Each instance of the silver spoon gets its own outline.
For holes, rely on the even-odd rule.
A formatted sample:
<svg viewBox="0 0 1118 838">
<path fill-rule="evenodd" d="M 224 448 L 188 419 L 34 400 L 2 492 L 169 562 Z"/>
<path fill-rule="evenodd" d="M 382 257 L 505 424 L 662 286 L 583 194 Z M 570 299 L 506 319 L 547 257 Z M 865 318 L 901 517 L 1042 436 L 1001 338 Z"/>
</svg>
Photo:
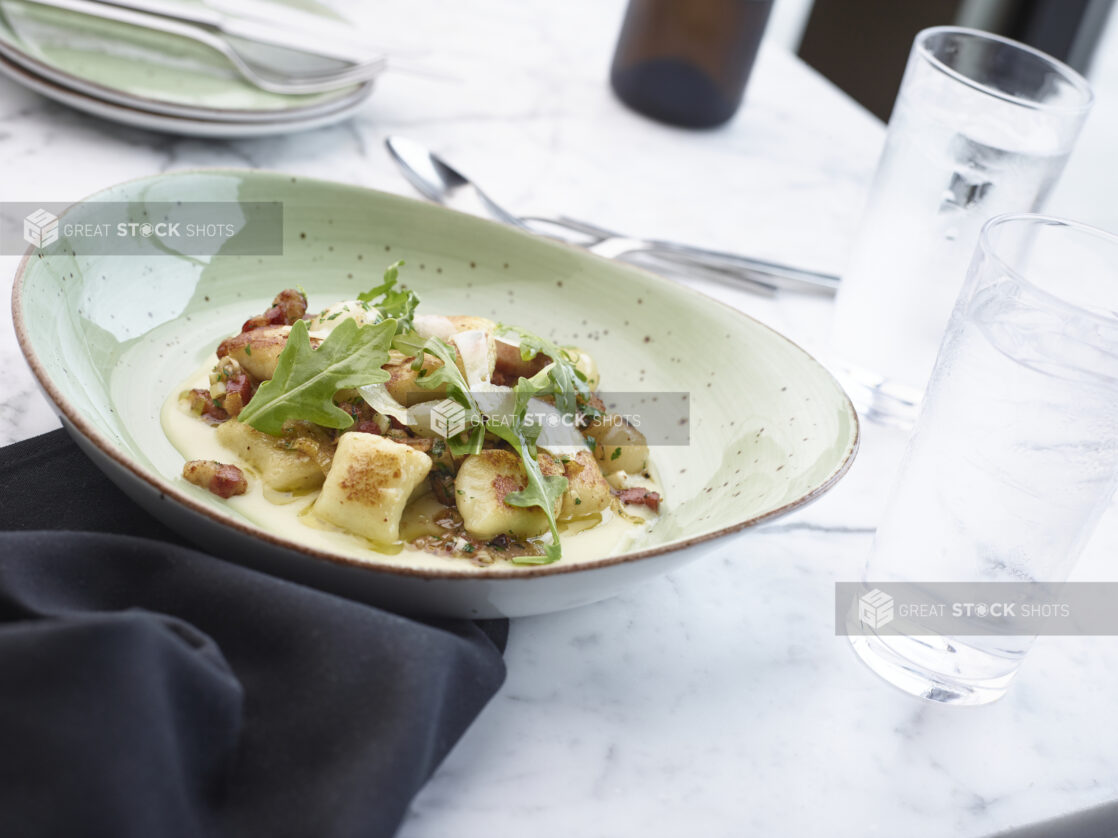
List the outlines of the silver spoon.
<svg viewBox="0 0 1118 838">
<path fill-rule="evenodd" d="M 834 294 L 839 278 L 755 259 L 665 241 L 634 238 L 561 217 L 557 219 L 525 218 L 510 212 L 495 202 L 471 180 L 424 146 L 402 137 L 390 136 L 385 141 L 386 147 L 408 181 L 429 200 L 473 214 L 484 214 L 510 225 L 577 245 L 609 259 L 638 254 L 654 259 L 658 270 L 676 275 L 694 274 L 697 269 L 704 277 L 746 285 L 757 292 L 772 293 L 779 289 Z"/>
<path fill-rule="evenodd" d="M 386 149 L 410 184 L 425 197 L 433 202 L 475 215 L 481 213 L 518 228 L 530 230 L 529 226 L 517 216 L 509 212 L 491 199 L 474 183 L 435 154 L 414 141 L 402 137 L 390 136 L 385 141 Z"/>
</svg>

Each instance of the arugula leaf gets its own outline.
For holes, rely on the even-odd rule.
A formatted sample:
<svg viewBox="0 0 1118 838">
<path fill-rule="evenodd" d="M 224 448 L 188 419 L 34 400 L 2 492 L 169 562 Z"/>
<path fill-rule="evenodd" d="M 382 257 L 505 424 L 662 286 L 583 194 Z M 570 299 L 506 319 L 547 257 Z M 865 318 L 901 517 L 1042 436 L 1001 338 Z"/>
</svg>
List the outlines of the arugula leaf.
<svg viewBox="0 0 1118 838">
<path fill-rule="evenodd" d="M 561 559 L 561 547 L 554 507 L 568 488 L 568 478 L 552 475 L 544 476 L 540 467 L 536 442 L 543 427 L 526 421 L 527 406 L 532 397 L 550 390 L 554 383 L 554 365 L 550 365 L 530 379 L 521 378 L 515 387 L 516 401 L 513 415 L 487 424 L 487 430 L 509 443 L 520 457 L 527 476 L 527 485 L 523 490 L 507 495 L 504 500 L 512 506 L 541 508 L 547 517 L 553 540 L 545 549 L 544 556 L 523 556 L 510 559 L 514 564 L 549 564 Z"/>
<path fill-rule="evenodd" d="M 394 338 L 392 342 L 392 347 L 407 357 L 418 356 L 428 341 L 413 330 L 402 333 L 398 333 Z"/>
<path fill-rule="evenodd" d="M 293 419 L 306 420 L 329 428 L 344 429 L 353 424 L 354 418 L 333 403 L 333 397 L 340 390 L 388 381 L 390 375 L 381 368 L 388 360 L 388 350 L 398 324 L 392 320 L 361 326 L 349 318 L 335 328 L 316 350 L 311 346 L 306 321 L 300 320 L 293 325 L 286 345 L 280 355 L 273 377 L 263 383 L 237 418 L 260 431 L 276 436 L 281 435 L 284 423 Z"/>
<path fill-rule="evenodd" d="M 579 395 L 587 399 L 591 394 L 585 375 L 576 369 L 573 358 L 567 350 L 542 337 L 517 327 L 500 324 L 497 329 L 499 334 L 515 336 L 519 339 L 521 359 L 529 361 L 541 353 L 551 359 L 554 365 L 550 378 L 554 382 L 556 405 L 565 415 L 574 416 L 580 411 L 577 402 Z"/>
<path fill-rule="evenodd" d="M 524 489 L 506 496 L 504 501 L 512 506 L 541 508 L 546 515 L 553 538 L 552 543 L 545 546 L 543 556 L 521 556 L 510 560 L 517 564 L 549 564 L 561 559 L 561 544 L 554 510 L 557 502 L 568 489 L 568 478 L 553 475 L 545 476 L 539 464 L 536 442 L 543 427 L 527 418 L 529 401 L 535 396 L 552 394 L 562 389 L 557 379 L 558 362 L 550 364 L 530 379 L 520 378 L 514 389 L 515 400 L 512 414 L 480 418 L 484 416 L 466 379 L 456 364 L 456 353 L 453 347 L 438 338 L 431 338 L 425 341 L 413 332 L 395 337 L 393 346 L 399 351 L 416 357 L 412 367 L 420 370 L 425 352 L 443 361 L 442 367 L 417 379 L 419 386 L 432 388 L 445 384 L 448 397 L 463 405 L 473 419 L 471 435 L 465 443 L 458 439 L 449 439 L 448 443 L 453 453 L 478 453 L 482 448 L 485 431 L 509 443 L 520 458 L 528 480 Z"/>
<path fill-rule="evenodd" d="M 411 330 L 414 315 L 420 301 L 414 291 L 395 290 L 398 279 L 399 268 L 405 265 L 404 261 L 400 260 L 388 267 L 384 274 L 382 283 L 359 295 L 357 299 L 378 309 L 385 318 L 395 319 L 397 323 L 397 333 L 402 334 Z"/>
<path fill-rule="evenodd" d="M 398 278 L 399 268 L 405 265 L 404 260 L 399 260 L 386 268 L 382 283 L 361 294 L 358 295 L 358 301 L 370 303 L 377 297 L 391 290 L 397 282 Z"/>
<path fill-rule="evenodd" d="M 485 428 L 480 420 L 482 414 L 468 382 L 456 364 L 456 350 L 441 339 L 434 337 L 425 340 L 413 332 L 397 336 L 393 343 L 394 348 L 407 355 L 414 355 L 413 369 L 421 370 L 424 356 L 428 353 L 442 362 L 442 366 L 435 370 L 421 373 L 416 383 L 426 389 L 433 389 L 445 384 L 448 397 L 462 405 L 467 411 L 467 424 L 470 429 L 466 438 L 462 439 L 461 435 L 447 439 L 447 443 L 453 454 L 476 454 L 482 450 Z"/>
</svg>

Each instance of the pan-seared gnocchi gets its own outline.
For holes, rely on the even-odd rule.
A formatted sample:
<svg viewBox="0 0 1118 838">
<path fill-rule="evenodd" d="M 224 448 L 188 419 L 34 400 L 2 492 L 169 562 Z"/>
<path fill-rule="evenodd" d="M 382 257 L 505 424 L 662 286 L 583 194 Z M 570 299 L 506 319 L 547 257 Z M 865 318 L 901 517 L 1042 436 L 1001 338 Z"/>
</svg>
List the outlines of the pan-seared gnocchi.
<svg viewBox="0 0 1118 838">
<path fill-rule="evenodd" d="M 507 502 L 508 495 L 525 490 L 527 478 L 519 457 L 509 450 L 489 449 L 467 457 L 459 468 L 454 482 L 456 507 L 467 531 L 481 538 L 490 539 L 502 533 L 524 538 L 539 536 L 548 530 L 547 514 L 541 508 L 514 506 Z M 559 476 L 563 471 L 549 458 L 545 461 L 541 456 L 541 469 L 545 475 Z"/>
<path fill-rule="evenodd" d="M 265 502 L 283 520 L 305 525 L 308 538 L 327 532 L 382 555 L 406 550 L 484 566 L 496 563 L 534 565 L 559 560 L 566 540 L 594 528 L 651 526 L 661 502 L 645 436 L 623 418 L 609 415 L 597 393 L 601 378 L 597 362 L 585 348 L 558 346 L 545 339 L 479 316 L 416 314 L 417 296 L 396 285 L 396 264 L 374 291 L 309 314 L 303 291 L 284 289 L 263 314 L 250 317 L 237 333 L 221 341 L 211 362 L 167 402 L 205 446 L 168 432 L 188 461 L 183 481 L 234 506 Z M 211 475 L 240 474 L 234 492 Z"/>
<path fill-rule="evenodd" d="M 216 429 L 217 440 L 228 450 L 249 466 L 250 470 L 268 487 L 277 491 L 295 491 L 313 489 L 322 485 L 325 479 L 325 473 L 314 457 L 298 447 L 290 437 L 274 437 L 235 420 L 220 423 Z"/>
<path fill-rule="evenodd" d="M 341 435 L 321 493 L 313 505 L 314 512 L 320 519 L 381 544 L 392 544 L 399 540 L 399 523 L 404 510 L 413 493 L 427 476 L 432 464 L 430 457 L 413 447 L 373 433 L 352 432 Z"/>
</svg>

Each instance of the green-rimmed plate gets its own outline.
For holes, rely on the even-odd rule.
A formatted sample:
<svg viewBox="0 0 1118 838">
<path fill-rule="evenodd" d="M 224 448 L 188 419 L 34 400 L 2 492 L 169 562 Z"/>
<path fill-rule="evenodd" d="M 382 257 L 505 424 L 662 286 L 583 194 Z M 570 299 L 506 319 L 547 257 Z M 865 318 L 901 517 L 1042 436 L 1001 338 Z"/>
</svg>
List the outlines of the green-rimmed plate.
<svg viewBox="0 0 1118 838">
<path fill-rule="evenodd" d="M 0 74 L 9 77 L 30 90 L 75 109 L 108 120 L 142 129 L 165 132 L 176 135 L 212 138 L 241 138 L 287 134 L 332 125 L 353 115 L 363 104 L 362 100 L 342 106 L 338 109 L 314 114 L 303 119 L 274 121 L 254 120 L 239 122 L 191 118 L 154 113 L 101 100 L 63 87 L 27 71 L 22 67 L 7 60 L 0 53 Z"/>
<path fill-rule="evenodd" d="M 38 379 L 81 447 L 131 496 L 165 522 L 216 554 L 287 577 L 401 610 L 459 616 L 513 616 L 543 613 L 599 600 L 698 557 L 726 537 L 801 506 L 828 490 L 849 467 L 859 441 L 856 414 L 840 387 L 818 362 L 779 334 L 734 309 L 668 280 L 503 226 L 417 201 L 352 186 L 261 172 L 225 170 L 171 173 L 126 183 L 96 194 L 67 213 L 77 221 L 106 201 L 140 222 L 149 203 L 171 201 L 281 201 L 285 215 L 283 256 L 219 255 L 211 257 L 177 256 L 152 236 L 144 255 L 27 255 L 14 285 L 13 312 L 19 341 Z M 350 298 L 376 281 L 388 260 L 407 260 L 407 281 L 420 293 L 427 312 L 476 314 L 524 326 L 560 341 L 585 345 L 599 360 L 605 390 L 690 393 L 690 443 L 653 448 L 665 496 L 661 517 L 638 550 L 582 563 L 464 569 L 449 559 L 445 571 L 404 568 L 389 555 L 365 563 L 277 536 L 180 477 L 183 459 L 162 432 L 159 416 L 163 402 L 206 358 L 219 338 L 237 330 L 248 312 L 264 309 L 279 288 L 302 284 L 314 306 Z"/>
<path fill-rule="evenodd" d="M 5 0 L 0 6 L 0 55 L 37 76 L 88 97 L 152 113 L 187 118 L 236 122 L 267 121 L 300 121 L 340 111 L 369 97 L 372 81 L 317 94 L 283 95 L 261 90 L 238 76 L 225 57 L 208 47 L 182 37 L 19 0 Z M 335 13 L 312 0 L 283 0 L 282 5 L 329 20 L 343 22 Z"/>
</svg>

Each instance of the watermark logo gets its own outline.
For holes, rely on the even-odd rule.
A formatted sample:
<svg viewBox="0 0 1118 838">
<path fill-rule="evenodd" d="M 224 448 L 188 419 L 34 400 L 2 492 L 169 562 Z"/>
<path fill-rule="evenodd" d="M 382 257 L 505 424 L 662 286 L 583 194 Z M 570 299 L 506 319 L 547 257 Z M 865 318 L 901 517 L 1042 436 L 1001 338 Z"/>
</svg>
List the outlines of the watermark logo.
<svg viewBox="0 0 1118 838">
<path fill-rule="evenodd" d="M 45 247 L 56 241 L 59 237 L 58 226 L 58 217 L 44 209 L 41 208 L 25 216 L 23 226 L 23 237 L 26 242 L 36 247 Z"/>
<path fill-rule="evenodd" d="M 598 392 L 602 404 L 586 406 L 576 413 L 564 413 L 548 398 L 557 395 L 555 390 L 543 391 L 531 399 L 521 412 L 516 411 L 516 394 L 508 387 L 486 387 L 466 395 L 472 404 L 469 408 L 451 399 L 430 401 L 430 394 L 418 389 L 401 400 L 415 422 L 439 436 L 452 438 L 463 432 L 476 433 L 480 428 L 498 426 L 509 428 L 521 422 L 529 435 L 538 434 L 540 439 L 552 445 L 580 445 L 583 436 L 597 439 L 614 428 L 629 429 L 640 432 L 649 446 L 685 446 L 690 444 L 690 394 L 685 392 Z M 619 446 L 627 446 L 627 435 L 619 437 Z"/>
<path fill-rule="evenodd" d="M 451 399 L 444 399 L 432 407 L 431 414 L 431 426 L 433 431 L 444 438 L 454 437 L 461 433 L 466 428 L 466 411 L 464 407 Z"/>
<path fill-rule="evenodd" d="M 65 243 L 67 255 L 102 254 L 155 256 L 171 253 L 186 255 L 279 255 L 283 254 L 284 228 L 282 202 L 221 201 L 215 202 L 138 202 L 3 202 L 0 207 L 0 254 L 20 255 L 26 251 L 28 244 L 43 250 L 56 242 Z"/>
<path fill-rule="evenodd" d="M 863 580 L 859 582 L 836 582 L 835 623 L 837 634 L 856 635 L 877 634 L 915 636 L 979 636 L 1096 635 L 1118 636 L 1118 582 L 1028 582 L 1006 581 L 956 582 L 907 582 Z"/>
<path fill-rule="evenodd" d="M 876 629 L 885 625 L 892 621 L 894 617 L 894 598 L 877 588 L 875 588 L 858 599 L 858 612 L 859 620 L 870 628 Z"/>
</svg>

